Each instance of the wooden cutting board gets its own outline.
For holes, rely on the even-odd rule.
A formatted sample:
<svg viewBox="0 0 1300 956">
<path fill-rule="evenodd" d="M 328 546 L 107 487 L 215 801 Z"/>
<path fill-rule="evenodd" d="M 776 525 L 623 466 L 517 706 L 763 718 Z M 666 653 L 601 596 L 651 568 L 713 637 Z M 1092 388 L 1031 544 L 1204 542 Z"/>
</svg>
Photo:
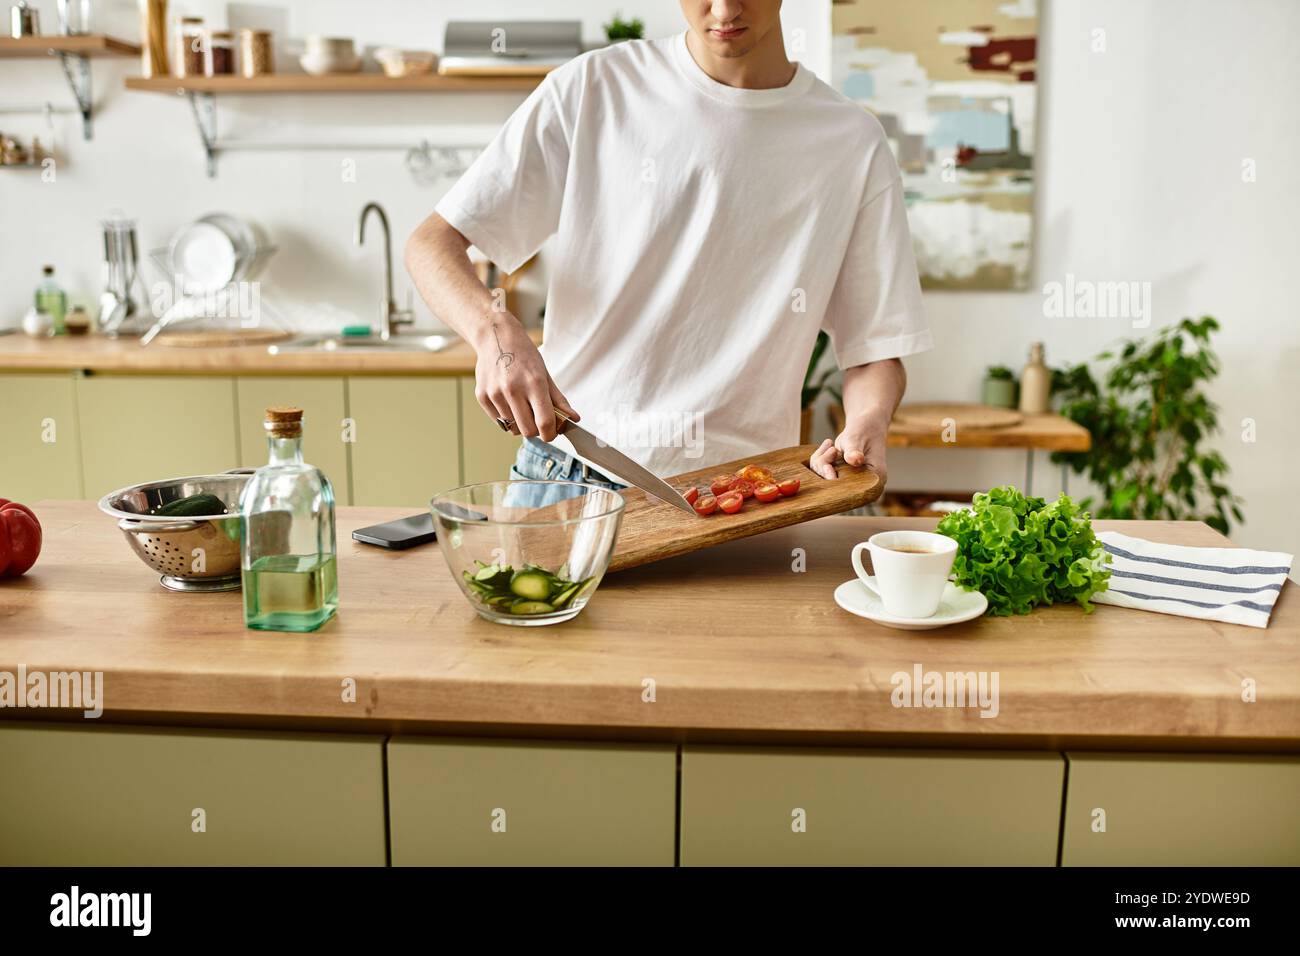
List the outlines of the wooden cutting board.
<svg viewBox="0 0 1300 956">
<path fill-rule="evenodd" d="M 1020 423 L 1024 416 L 1017 410 L 977 404 L 957 403 L 919 403 L 901 406 L 895 413 L 892 428 L 909 431 L 942 431 L 951 421 L 958 430 L 983 430 L 1010 427 Z"/>
<path fill-rule="evenodd" d="M 765 504 L 750 498 L 739 513 L 728 515 L 719 511 L 705 517 L 692 517 L 634 487 L 621 492 L 627 502 L 609 571 L 614 572 L 706 548 L 717 544 L 857 508 L 878 499 L 885 486 L 879 475 L 860 467 L 838 465 L 836 481 L 826 480 L 806 467 L 817 445 L 808 443 L 690 472 L 665 480 L 680 491 L 699 485 L 705 492 L 714 476 L 736 472 L 749 463 L 767 467 L 778 481 L 798 477 L 802 485 L 797 495 Z"/>
</svg>

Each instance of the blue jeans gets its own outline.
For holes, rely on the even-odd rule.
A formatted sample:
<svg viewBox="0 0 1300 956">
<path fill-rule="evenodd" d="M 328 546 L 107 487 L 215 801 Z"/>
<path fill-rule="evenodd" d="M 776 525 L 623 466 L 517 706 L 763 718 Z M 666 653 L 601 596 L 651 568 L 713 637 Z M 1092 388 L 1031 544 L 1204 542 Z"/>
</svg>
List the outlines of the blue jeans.
<svg viewBox="0 0 1300 956">
<path fill-rule="evenodd" d="M 537 438 L 525 438 L 509 474 L 510 480 L 546 480 L 562 482 L 583 482 L 619 492 L 627 486 L 612 481 L 601 473 L 570 454 Z M 535 485 L 510 495 L 510 505 L 518 507 L 543 507 L 574 496 L 561 485 Z"/>
</svg>

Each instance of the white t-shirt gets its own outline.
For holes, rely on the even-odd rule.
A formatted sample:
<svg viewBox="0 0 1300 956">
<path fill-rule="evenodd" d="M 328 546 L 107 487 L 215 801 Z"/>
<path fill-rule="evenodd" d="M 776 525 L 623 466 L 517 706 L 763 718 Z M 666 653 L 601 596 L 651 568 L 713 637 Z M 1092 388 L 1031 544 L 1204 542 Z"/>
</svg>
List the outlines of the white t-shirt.
<svg viewBox="0 0 1300 956">
<path fill-rule="evenodd" d="M 906 218 L 902 182 L 884 132 L 876 119 L 799 66 L 791 83 L 779 89 L 741 90 L 714 81 L 694 62 L 682 34 L 663 40 L 626 42 L 580 56 L 547 76 L 437 207 L 438 213 L 508 274 L 555 234 L 542 351 L 548 370 L 591 432 L 663 477 L 795 444 L 799 439 L 800 389 L 819 328 L 828 332 L 841 369 L 931 349 Z"/>
</svg>

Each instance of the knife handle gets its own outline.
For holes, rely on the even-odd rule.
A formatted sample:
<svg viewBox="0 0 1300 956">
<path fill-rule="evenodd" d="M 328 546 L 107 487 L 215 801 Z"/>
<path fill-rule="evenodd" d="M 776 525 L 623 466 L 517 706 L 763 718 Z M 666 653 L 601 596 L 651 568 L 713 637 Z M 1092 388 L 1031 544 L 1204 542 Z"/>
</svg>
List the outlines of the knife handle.
<svg viewBox="0 0 1300 956">
<path fill-rule="evenodd" d="M 572 420 L 568 418 L 565 414 L 558 409 L 553 409 L 556 419 L 556 430 L 557 434 L 563 433 L 566 424 L 572 424 Z M 514 423 L 508 419 L 496 418 L 495 421 L 502 430 L 509 433 L 514 428 Z"/>
</svg>

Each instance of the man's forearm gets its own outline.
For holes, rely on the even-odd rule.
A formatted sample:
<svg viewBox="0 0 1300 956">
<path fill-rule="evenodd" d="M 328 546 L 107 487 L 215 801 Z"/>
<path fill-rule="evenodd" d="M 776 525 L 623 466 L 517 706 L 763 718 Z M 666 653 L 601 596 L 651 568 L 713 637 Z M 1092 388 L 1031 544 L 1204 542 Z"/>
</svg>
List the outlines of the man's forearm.
<svg viewBox="0 0 1300 956">
<path fill-rule="evenodd" d="M 495 302 L 492 292 L 480 281 L 467 254 L 469 243 L 458 231 L 434 212 L 412 233 L 405 246 L 405 265 L 421 297 L 437 317 L 467 340 L 476 351 L 493 344 L 493 321 L 517 323 L 517 319 Z"/>
<path fill-rule="evenodd" d="M 902 398 L 906 387 L 906 372 L 900 359 L 889 359 L 850 368 L 844 372 L 843 396 L 846 417 L 848 421 L 860 420 L 877 429 L 886 430 L 890 421 Z"/>
</svg>

